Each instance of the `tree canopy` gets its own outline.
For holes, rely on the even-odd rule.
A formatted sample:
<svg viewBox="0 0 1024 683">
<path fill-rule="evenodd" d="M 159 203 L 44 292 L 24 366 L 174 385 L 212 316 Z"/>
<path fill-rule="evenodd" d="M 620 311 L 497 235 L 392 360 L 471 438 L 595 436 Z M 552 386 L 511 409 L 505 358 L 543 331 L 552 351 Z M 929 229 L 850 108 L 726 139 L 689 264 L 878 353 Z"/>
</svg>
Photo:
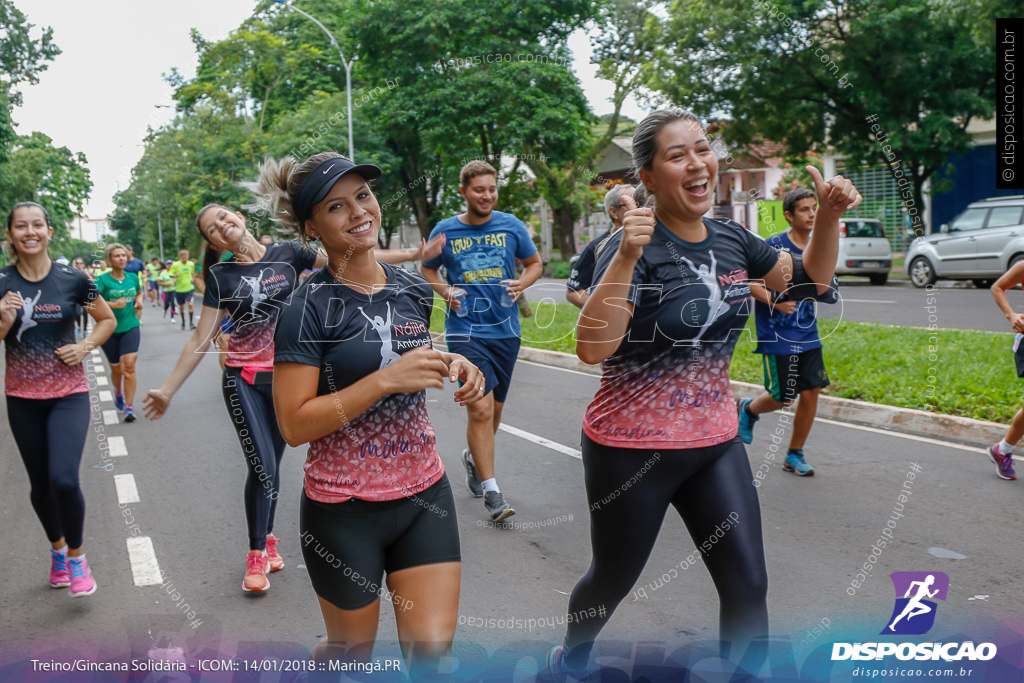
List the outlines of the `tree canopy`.
<svg viewBox="0 0 1024 683">
<path fill-rule="evenodd" d="M 20 136 L 15 129 L 14 110 L 22 101 L 18 85 L 37 83 L 40 75 L 61 52 L 53 41 L 52 28 L 44 28 L 37 37 L 33 37 L 34 26 L 23 12 L 16 8 L 11 0 L 0 0 L 0 205 L 5 211 L 18 202 L 35 201 L 47 209 L 55 232 L 54 241 L 69 240 L 68 227 L 75 215 L 81 213 L 92 187 L 85 156 L 81 153 L 74 153 L 66 147 L 55 148 L 50 137 L 39 131 Z"/>
<path fill-rule="evenodd" d="M 700 114 L 729 121 L 724 135 L 740 144 L 762 139 L 785 143 L 789 155 L 802 156 L 806 151 L 836 149 L 851 164 L 886 164 L 895 179 L 909 178 L 913 198 L 909 201 L 921 208 L 923 182 L 945 164 L 949 153 L 966 151 L 972 140 L 966 129 L 971 120 L 991 117 L 994 111 L 995 56 L 990 43 L 976 40 L 982 31 L 976 2 L 918 0 L 788 0 L 749 3 L 736 0 L 678 0 L 669 6 L 664 34 L 648 84 L 669 101 L 688 104 Z"/>
<path fill-rule="evenodd" d="M 32 38 L 31 31 L 35 25 L 28 22 L 27 16 L 16 7 L 11 0 L 0 0 L 0 90 L 4 91 L 11 105 L 18 107 L 21 103 L 21 96 L 16 87 L 23 83 L 34 84 L 38 82 L 39 75 L 48 68 L 48 63 L 62 53 L 53 41 L 52 28 L 45 28 L 39 38 Z"/>
<path fill-rule="evenodd" d="M 458 0 L 429 4 L 384 0 L 301 0 L 302 9 L 322 21 L 337 45 L 310 19 L 279 3 L 266 0 L 224 40 L 208 41 L 193 31 L 200 66 L 192 79 L 171 71 L 177 107 L 176 120 L 151 132 L 129 188 L 119 195 L 116 224 L 154 245 L 157 219 L 190 223 L 199 207 L 213 201 L 237 207 L 251 201 L 238 183 L 252 179 L 262 158 L 348 150 L 345 72 L 339 50 L 351 63 L 355 160 L 380 165 L 385 175 L 374 184 L 383 210 L 383 241 L 401 224 L 411 222 L 425 235 L 441 219 L 463 208 L 457 189 L 459 168 L 470 159 L 487 159 L 499 170 L 502 209 L 525 216 L 539 196 L 551 206 L 556 244 L 565 254 L 574 251 L 573 230 L 594 205 L 591 167 L 613 137 L 625 133 L 618 112 L 630 94 L 649 103 L 687 105 L 706 118 L 723 120 L 726 137 L 737 144 L 767 139 L 785 144 L 787 159 L 836 150 L 852 165 L 886 163 L 919 207 L 925 180 L 970 142 L 967 124 L 992 114 L 994 58 L 984 17 L 1000 16 L 1009 0 L 946 0 L 791 0 L 745 3 L 735 0 L 518 0 L 497 6 Z M 599 76 L 609 82 L 614 113 L 597 122 L 569 63 L 568 35 L 582 27 L 590 35 Z M 179 242 L 194 248 L 199 236 L 190 230 L 179 233 Z M 261 232 L 273 230 L 259 210 L 250 216 Z"/>
<path fill-rule="evenodd" d="M 0 205 L 7 207 L 22 201 L 34 201 L 45 207 L 55 231 L 54 240 L 60 240 L 68 237 L 68 228 L 75 216 L 81 214 L 92 186 L 85 157 L 82 153 L 73 153 L 66 147 L 55 148 L 49 137 L 38 131 L 28 136 L 19 137 L 15 142 L 9 163 L 5 165 L 5 182 L 0 191 Z"/>
<path fill-rule="evenodd" d="M 570 66 L 567 38 L 573 30 L 607 15 L 598 0 L 522 0 L 499 9 L 462 0 L 427 6 L 390 0 L 371 2 L 307 0 L 301 8 L 323 21 L 348 59 L 354 59 L 352 100 L 356 161 L 379 164 L 385 175 L 374 184 L 384 213 L 382 237 L 386 239 L 401 222 L 412 221 L 425 236 L 438 220 L 461 209 L 462 201 L 456 190 L 459 170 L 468 159 L 486 159 L 498 168 L 502 180 L 501 209 L 523 214 L 542 192 L 557 213 L 564 205 L 573 207 L 564 241 L 572 248 L 571 227 L 587 200 L 585 183 L 556 184 L 551 168 L 564 176 L 593 145 L 593 115 Z M 336 48 L 313 22 L 277 3 L 265 2 L 226 39 L 210 43 L 193 31 L 192 39 L 201 59 L 195 78 L 185 79 L 176 70 L 166 77 L 175 88 L 176 120 L 149 135 L 142 160 L 134 167 L 131 187 L 120 195 L 117 225 L 139 231 L 147 245 L 152 243 L 156 216 L 190 218 L 201 205 L 215 200 L 235 207 L 246 201 L 236 183 L 254 177 L 256 165 L 265 157 L 291 154 L 300 160 L 313 153 L 331 149 L 348 153 L 344 71 Z M 539 178 L 532 183 L 527 167 Z M 257 211 L 250 220 L 264 220 Z"/>
</svg>

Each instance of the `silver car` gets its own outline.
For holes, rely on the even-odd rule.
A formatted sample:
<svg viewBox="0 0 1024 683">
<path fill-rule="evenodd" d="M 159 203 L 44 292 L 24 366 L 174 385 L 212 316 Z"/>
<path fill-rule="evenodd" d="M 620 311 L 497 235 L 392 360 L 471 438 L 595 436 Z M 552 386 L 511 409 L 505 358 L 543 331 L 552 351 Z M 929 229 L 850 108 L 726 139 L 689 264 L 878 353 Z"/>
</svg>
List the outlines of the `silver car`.
<svg viewBox="0 0 1024 683">
<path fill-rule="evenodd" d="M 988 287 L 1014 264 L 1024 258 L 1024 196 L 990 198 L 972 203 L 949 224 L 942 224 L 940 232 L 915 239 L 907 254 L 904 267 L 914 286 L 925 287 L 934 284 L 937 279 L 970 279 L 977 287 Z"/>
<path fill-rule="evenodd" d="M 840 231 L 836 275 L 855 275 L 868 276 L 872 285 L 886 285 L 892 264 L 892 255 L 890 246 L 886 238 L 884 226 L 878 219 L 845 218 L 840 220 Z"/>
</svg>

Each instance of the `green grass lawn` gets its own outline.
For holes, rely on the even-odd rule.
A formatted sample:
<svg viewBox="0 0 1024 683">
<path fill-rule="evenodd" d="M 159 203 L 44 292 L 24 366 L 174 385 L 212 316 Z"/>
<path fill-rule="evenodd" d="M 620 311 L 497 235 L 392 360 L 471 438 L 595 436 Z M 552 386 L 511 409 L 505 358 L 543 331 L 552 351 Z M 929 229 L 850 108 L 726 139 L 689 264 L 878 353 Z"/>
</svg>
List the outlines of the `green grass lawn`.
<svg viewBox="0 0 1024 683">
<path fill-rule="evenodd" d="M 1022 389 L 1016 374 L 1011 349 L 1012 335 L 992 332 L 903 328 L 878 324 L 819 320 L 825 361 L 832 384 L 823 393 L 838 397 L 1005 423 L 1009 422 L 1020 405 Z M 751 324 L 739 341 L 729 375 L 735 380 L 758 383 L 762 381 L 761 356 L 754 353 L 753 328 Z"/>
<path fill-rule="evenodd" d="M 823 339 L 825 361 L 832 384 L 823 393 L 844 398 L 1005 423 L 1009 422 L 1021 403 L 1022 385 L 1016 375 L 1011 347 L 1012 335 L 992 332 L 903 328 L 878 324 L 823 320 L 818 323 Z M 580 312 L 573 305 L 530 302 L 535 315 L 522 319 L 523 345 L 575 354 L 575 326 Z M 761 384 L 762 380 L 761 356 L 754 353 L 754 328 L 752 319 L 737 344 L 730 371 L 732 380 Z M 438 297 L 430 329 L 443 332 L 443 303 Z"/>
<path fill-rule="evenodd" d="M 548 263 L 545 269 L 546 272 L 550 272 L 553 279 L 564 279 L 568 278 L 571 272 L 571 267 L 569 261 L 553 257 Z"/>
<path fill-rule="evenodd" d="M 557 304 L 549 302 L 529 302 L 534 315 L 527 318 L 521 317 L 522 345 L 568 353 L 575 355 L 575 330 L 580 310 L 570 304 Z M 445 306 L 442 299 L 435 295 L 434 304 L 434 311 L 431 318 L 431 331 L 440 333 L 444 331 L 444 312 Z"/>
</svg>

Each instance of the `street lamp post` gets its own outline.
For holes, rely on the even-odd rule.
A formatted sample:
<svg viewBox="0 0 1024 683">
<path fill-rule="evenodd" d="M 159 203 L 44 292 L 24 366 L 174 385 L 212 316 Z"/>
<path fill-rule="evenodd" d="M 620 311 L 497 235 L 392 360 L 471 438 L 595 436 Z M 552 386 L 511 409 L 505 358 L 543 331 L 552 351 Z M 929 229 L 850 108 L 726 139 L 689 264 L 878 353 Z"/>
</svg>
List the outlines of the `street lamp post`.
<svg viewBox="0 0 1024 683">
<path fill-rule="evenodd" d="M 349 157 L 354 163 L 353 125 L 352 116 L 351 73 L 352 64 L 355 59 L 354 55 L 352 61 L 347 60 L 342 52 L 340 47 L 332 33 L 319 21 L 314 17 L 300 8 L 296 7 L 285 0 L 276 0 L 274 1 L 292 10 L 301 14 L 312 21 L 317 25 L 326 33 L 329 38 L 330 42 L 337 51 L 342 61 L 346 77 L 347 108 L 348 128 L 348 141 Z"/>
</svg>

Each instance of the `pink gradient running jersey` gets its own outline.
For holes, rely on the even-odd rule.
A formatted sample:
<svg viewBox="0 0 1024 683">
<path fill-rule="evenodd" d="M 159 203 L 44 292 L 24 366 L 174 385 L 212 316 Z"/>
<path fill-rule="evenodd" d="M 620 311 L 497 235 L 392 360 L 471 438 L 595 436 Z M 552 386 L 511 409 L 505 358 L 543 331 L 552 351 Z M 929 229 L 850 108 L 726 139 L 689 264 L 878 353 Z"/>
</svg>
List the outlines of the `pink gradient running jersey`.
<svg viewBox="0 0 1024 683">
<path fill-rule="evenodd" d="M 751 313 L 749 279 L 759 280 L 773 268 L 780 255 L 762 239 L 731 220 L 704 218 L 708 236 L 700 243 L 683 242 L 659 222 L 634 271 L 629 299 L 635 306 L 625 339 L 613 355 L 604 362 L 601 384 L 586 412 L 583 427 L 588 437 L 604 446 L 643 449 L 683 449 L 707 447 L 729 441 L 738 434 L 737 413 L 729 381 L 729 367 L 735 344 Z M 602 249 L 593 281 L 598 284 L 619 246 L 621 231 Z"/>
<path fill-rule="evenodd" d="M 384 264 L 389 286 L 371 297 L 341 284 L 325 268 L 313 274 L 297 289 L 289 306 L 283 311 L 275 337 L 275 363 L 299 363 L 320 368 L 317 396 L 339 392 L 368 375 L 397 361 L 403 354 L 420 346 L 431 346 L 429 327 L 434 291 L 421 276 Z M 309 499 L 334 504 L 356 498 L 368 501 L 396 500 L 421 492 L 440 479 L 445 470 L 435 447 L 435 434 L 426 409 L 426 391 L 387 395 L 361 414 L 342 416 L 348 422 L 343 428 L 310 443 L 305 464 L 304 488 Z M 336 399 L 337 410 L 343 414 L 346 406 Z"/>
<path fill-rule="evenodd" d="M 274 332 L 279 312 L 299 283 L 298 273 L 315 265 L 316 252 L 292 241 L 284 241 L 268 245 L 263 258 L 255 263 L 222 262 L 212 266 L 203 301 L 204 306 L 225 310 L 233 326 L 224 365 L 232 367 L 272 367 L 274 359 Z"/>
<path fill-rule="evenodd" d="M 69 266 L 53 262 L 49 273 L 41 281 L 33 282 L 25 279 L 14 265 L 0 269 L 0 298 L 12 290 L 19 292 L 25 304 L 5 338 L 6 371 L 5 392 L 8 396 L 33 399 L 51 399 L 89 391 L 83 364 L 68 366 L 56 355 L 55 350 L 62 346 L 75 343 L 76 305 L 86 306 L 99 296 L 98 290 L 86 274 Z"/>
</svg>

